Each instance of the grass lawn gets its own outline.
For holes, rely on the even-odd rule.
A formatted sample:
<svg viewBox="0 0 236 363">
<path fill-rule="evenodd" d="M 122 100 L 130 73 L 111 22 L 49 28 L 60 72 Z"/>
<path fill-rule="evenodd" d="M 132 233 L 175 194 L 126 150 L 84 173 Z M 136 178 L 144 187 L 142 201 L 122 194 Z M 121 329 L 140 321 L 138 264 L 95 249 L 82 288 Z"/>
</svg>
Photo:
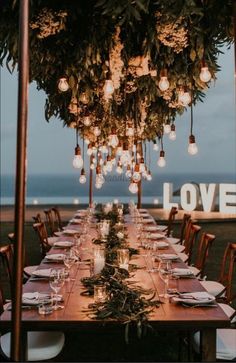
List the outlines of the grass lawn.
<svg viewBox="0 0 236 363">
<path fill-rule="evenodd" d="M 66 344 L 63 354 L 56 359 L 59 361 L 95 362 L 124 361 L 149 362 L 154 361 L 165 362 L 178 361 L 178 334 L 174 331 L 168 332 L 148 331 L 147 335 L 140 340 L 136 337 L 135 326 L 130 335 L 130 344 L 127 346 L 124 342 L 124 328 L 122 325 L 119 331 L 107 332 L 106 326 L 98 332 L 84 332 L 80 334 L 73 332 L 66 333 Z M 217 279 L 219 274 L 221 260 L 226 246 L 228 242 L 236 243 L 236 224 L 233 222 L 217 222 L 210 221 L 197 223 L 202 227 L 202 231 L 208 232 L 216 235 L 216 239 L 213 243 L 209 256 L 206 271 L 207 279 Z M 36 235 L 32 228 L 32 223 L 26 223 L 25 228 L 25 240 L 28 259 L 31 265 L 40 263 L 40 254 L 39 243 Z M 13 223 L 5 222 L 1 224 L 0 237 L 1 245 L 8 243 L 7 234 L 13 231 Z M 9 297 L 9 291 L 6 277 L 0 267 L 0 282 L 5 293 L 5 297 Z M 177 223 L 174 228 L 175 235 L 180 227 Z M 187 362 L 186 354 L 182 359 Z M 234 287 L 236 292 L 236 282 L 234 279 Z"/>
</svg>

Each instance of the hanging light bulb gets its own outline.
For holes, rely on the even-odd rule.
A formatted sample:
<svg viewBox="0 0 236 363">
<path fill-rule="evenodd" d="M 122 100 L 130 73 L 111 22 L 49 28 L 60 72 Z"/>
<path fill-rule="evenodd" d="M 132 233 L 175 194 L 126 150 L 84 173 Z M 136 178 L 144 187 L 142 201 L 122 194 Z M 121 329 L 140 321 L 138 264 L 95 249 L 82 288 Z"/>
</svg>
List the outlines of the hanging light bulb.
<svg viewBox="0 0 236 363">
<path fill-rule="evenodd" d="M 165 153 L 162 149 L 160 152 L 160 156 L 157 162 L 157 165 L 160 167 L 164 167 L 166 164 L 165 157 Z"/>
<path fill-rule="evenodd" d="M 106 79 L 103 89 L 105 98 L 112 98 L 112 95 L 114 91 L 114 86 L 112 80 L 108 79 L 107 81 Z"/>
<path fill-rule="evenodd" d="M 84 140 L 87 145 L 90 143 L 90 140 L 86 138 Z"/>
<path fill-rule="evenodd" d="M 91 121 L 89 116 L 88 115 L 84 117 L 83 121 L 84 125 L 88 127 L 89 126 L 91 125 Z"/>
<path fill-rule="evenodd" d="M 147 180 L 150 181 L 152 180 L 152 175 L 150 169 L 147 174 Z"/>
<path fill-rule="evenodd" d="M 68 82 L 67 77 L 63 76 L 65 77 L 61 77 L 58 82 L 58 88 L 61 92 L 65 92 L 68 91 L 69 87 L 69 83 Z"/>
<path fill-rule="evenodd" d="M 159 150 L 159 146 L 157 142 L 155 141 L 157 140 L 153 140 L 153 149 L 154 151 L 158 151 Z"/>
<path fill-rule="evenodd" d="M 128 149 L 128 144 L 126 143 L 124 143 L 123 148 L 122 154 L 120 158 L 121 163 L 125 166 L 128 164 L 126 163 L 129 163 L 131 157 Z"/>
<path fill-rule="evenodd" d="M 161 72 L 160 76 L 160 80 L 158 84 L 158 85 L 160 89 L 160 90 L 164 92 L 165 91 L 169 88 L 169 82 L 167 76 L 167 70 L 165 69 L 164 68 Z"/>
<path fill-rule="evenodd" d="M 171 126 L 171 132 L 169 134 L 169 139 L 173 141 L 176 140 L 176 135 L 175 126 L 173 123 Z"/>
<path fill-rule="evenodd" d="M 90 145 L 89 143 L 87 150 L 87 155 L 90 156 L 91 156 L 93 152 L 92 147 L 91 143 Z"/>
<path fill-rule="evenodd" d="M 101 134 L 101 131 L 99 127 L 97 126 L 95 126 L 93 130 L 94 135 L 97 137 Z"/>
<path fill-rule="evenodd" d="M 133 181 L 132 180 L 129 186 L 129 191 L 134 194 L 136 194 L 138 191 L 138 187 L 137 183 L 136 183 Z"/>
<path fill-rule="evenodd" d="M 201 81 L 206 83 L 210 81 L 212 77 L 207 65 L 206 65 L 204 60 L 203 60 L 201 65 L 200 78 Z"/>
<path fill-rule="evenodd" d="M 111 172 L 112 170 L 113 165 L 111 160 L 111 156 L 109 155 L 108 154 L 106 164 L 107 172 Z"/>
<path fill-rule="evenodd" d="M 98 182 L 96 182 L 95 185 L 96 189 L 101 189 L 102 188 L 102 184 Z"/>
<path fill-rule="evenodd" d="M 131 137 L 135 136 L 134 135 L 134 129 L 132 125 L 132 124 L 129 123 L 126 131 L 126 136 Z"/>
<path fill-rule="evenodd" d="M 81 184 L 85 184 L 86 182 L 86 177 L 84 168 L 82 168 L 81 173 L 79 180 L 79 181 Z"/>
<path fill-rule="evenodd" d="M 146 169 L 145 166 L 144 162 L 144 158 L 141 158 L 139 165 L 139 169 L 140 173 L 144 173 Z"/>
<path fill-rule="evenodd" d="M 79 100 L 80 102 L 84 104 L 88 104 L 89 102 L 89 98 L 86 92 L 84 92 L 80 95 Z"/>
<path fill-rule="evenodd" d="M 75 153 L 72 164 L 73 164 L 73 167 L 79 169 L 83 167 L 83 159 L 81 155 L 81 150 L 78 144 L 77 147 L 75 149 Z"/>
<path fill-rule="evenodd" d="M 121 164 L 119 161 L 117 165 L 116 171 L 118 174 L 122 174 L 123 173 L 123 169 Z"/>
<path fill-rule="evenodd" d="M 127 170 L 125 175 L 126 175 L 127 178 L 130 178 L 132 174 L 131 171 L 131 167 L 128 163 L 127 168 Z"/>
<path fill-rule="evenodd" d="M 105 142 L 103 142 L 103 144 L 100 148 L 100 150 L 103 154 L 107 154 L 108 153 L 108 149 Z"/>
<path fill-rule="evenodd" d="M 137 183 L 138 182 L 141 180 L 141 176 L 140 171 L 139 164 L 136 164 L 134 170 L 133 177 L 133 181 Z"/>
<path fill-rule="evenodd" d="M 165 134 L 169 134 L 171 131 L 171 127 L 169 122 L 167 122 L 164 126 L 164 132 Z"/>
<path fill-rule="evenodd" d="M 121 141 L 119 141 L 119 143 L 117 147 L 117 151 L 116 152 L 118 156 L 121 156 L 123 151 L 123 149 Z"/>
<path fill-rule="evenodd" d="M 181 89 L 179 92 L 178 98 L 178 102 L 185 107 L 191 102 L 191 97 L 189 92 L 185 89 Z"/>
<path fill-rule="evenodd" d="M 110 147 L 111 145 L 114 148 L 116 148 L 119 143 L 119 140 L 116 133 L 115 129 L 112 129 L 111 133 L 108 137 Z"/>
<path fill-rule="evenodd" d="M 194 155 L 198 153 L 198 148 L 195 141 L 195 137 L 194 135 L 190 135 L 189 138 L 188 152 L 190 155 Z"/>
<path fill-rule="evenodd" d="M 96 148 L 94 141 L 92 144 L 92 152 L 95 156 L 97 153 L 97 146 Z"/>
</svg>

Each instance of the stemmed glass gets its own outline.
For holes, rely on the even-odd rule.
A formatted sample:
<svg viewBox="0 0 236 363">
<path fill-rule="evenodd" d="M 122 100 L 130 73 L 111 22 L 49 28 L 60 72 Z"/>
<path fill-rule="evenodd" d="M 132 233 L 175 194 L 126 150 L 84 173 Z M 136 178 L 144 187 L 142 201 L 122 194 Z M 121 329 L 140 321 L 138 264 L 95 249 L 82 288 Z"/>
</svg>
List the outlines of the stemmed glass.
<svg viewBox="0 0 236 363">
<path fill-rule="evenodd" d="M 65 253 L 64 260 L 63 259 L 64 263 L 64 264 L 66 268 L 67 268 L 69 273 L 68 272 L 68 277 L 67 281 L 73 280 L 70 277 L 70 270 L 73 265 L 74 265 L 76 259 L 76 255 L 75 257 L 73 250 L 70 250 L 70 252 L 66 254 Z"/>
<path fill-rule="evenodd" d="M 59 307 L 58 302 L 59 297 L 58 292 L 60 291 L 64 284 L 65 280 L 64 271 L 60 269 L 52 269 L 50 273 L 50 277 L 49 282 L 51 288 L 54 292 L 55 293 L 54 297 L 55 301 L 55 305 L 53 307 L 54 310 L 56 310 L 60 308 L 61 308 L 65 307 L 61 305 Z"/>
<path fill-rule="evenodd" d="M 171 274 L 171 261 L 163 261 L 163 259 L 160 263 L 159 268 L 159 275 L 161 279 L 164 283 L 164 294 L 159 294 L 160 297 L 164 297 L 165 299 L 169 297 L 168 293 L 167 292 L 168 287 L 169 283 L 169 279 Z"/>
</svg>

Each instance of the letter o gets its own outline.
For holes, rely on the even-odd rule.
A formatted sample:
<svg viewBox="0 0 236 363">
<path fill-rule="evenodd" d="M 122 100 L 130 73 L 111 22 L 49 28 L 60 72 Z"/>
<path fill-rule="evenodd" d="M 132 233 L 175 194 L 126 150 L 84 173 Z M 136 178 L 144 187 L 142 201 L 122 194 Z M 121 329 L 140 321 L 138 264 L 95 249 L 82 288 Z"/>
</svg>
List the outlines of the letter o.
<svg viewBox="0 0 236 363">
<path fill-rule="evenodd" d="M 181 205 L 181 206 L 184 210 L 188 211 L 192 211 L 195 210 L 198 204 L 199 195 L 199 191 L 197 186 L 193 184 L 187 183 L 181 187 L 180 195 Z"/>
</svg>

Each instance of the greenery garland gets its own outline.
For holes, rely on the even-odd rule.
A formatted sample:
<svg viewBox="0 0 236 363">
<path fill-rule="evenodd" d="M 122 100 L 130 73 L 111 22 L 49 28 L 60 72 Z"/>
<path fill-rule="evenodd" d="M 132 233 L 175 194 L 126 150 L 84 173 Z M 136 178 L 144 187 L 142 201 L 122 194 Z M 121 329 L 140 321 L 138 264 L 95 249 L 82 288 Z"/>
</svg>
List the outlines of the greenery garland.
<svg viewBox="0 0 236 363">
<path fill-rule="evenodd" d="M 111 228 L 108 236 L 106 242 L 97 239 L 93 242 L 105 245 L 106 255 L 106 264 L 101 273 L 88 277 L 82 278 L 81 280 L 86 290 L 82 292 L 82 295 L 93 295 L 94 291 L 94 286 L 98 284 L 102 284 L 106 286 L 107 294 L 107 298 L 105 302 L 95 302 L 88 305 L 88 309 L 83 310 L 93 319 L 113 319 L 125 324 L 125 340 L 128 344 L 129 330 L 130 323 L 135 323 L 137 328 L 137 333 L 138 337 L 142 337 L 143 328 L 151 327 L 148 321 L 148 316 L 154 309 L 160 305 L 160 301 L 154 299 L 156 293 L 138 286 L 135 282 L 128 280 L 131 276 L 127 270 L 119 268 L 116 263 L 117 253 L 117 249 L 122 248 L 128 248 L 125 234 L 123 238 L 118 238 L 117 235 L 118 231 L 115 222 Z M 106 218 L 111 221 L 111 225 L 118 217 L 118 213 L 113 209 L 111 213 L 106 214 Z M 129 248 L 130 254 L 137 254 L 138 250 Z M 132 270 L 137 269 L 137 265 L 132 265 Z M 148 294 L 149 298 L 144 297 Z"/>
<path fill-rule="evenodd" d="M 145 0 L 96 0 L 79 2 L 63 0 L 59 2 L 35 0 L 30 3 L 30 81 L 36 81 L 38 89 L 43 89 L 47 95 L 45 114 L 47 121 L 53 116 L 59 116 L 67 126 L 78 128 L 81 134 L 91 142 L 103 142 L 114 127 L 122 138 L 127 123 L 133 123 L 142 140 L 153 140 L 162 130 L 162 125 L 172 120 L 186 109 L 178 103 L 177 94 L 178 88 L 184 86 L 191 90 L 194 103 L 203 99 L 205 90 L 210 86 L 199 79 L 201 60 L 205 60 L 215 80 L 218 69 L 217 59 L 223 44 L 229 44 L 233 41 L 232 0 L 159 0 L 155 1 Z M 19 0 L 2 2 L 0 16 L 0 65 L 6 60 L 7 66 L 11 72 L 18 62 L 18 24 Z M 103 84 L 110 74 L 115 86 L 114 96 L 108 102 L 104 99 Z M 167 69 L 170 89 L 162 93 L 158 87 L 161 69 Z M 57 82 L 64 74 L 68 78 L 70 89 L 66 92 L 58 92 Z M 94 135 L 92 128 L 98 124 L 102 132 L 98 139 Z M 91 126 L 85 126 L 83 120 L 88 114 L 91 120 Z"/>
</svg>

